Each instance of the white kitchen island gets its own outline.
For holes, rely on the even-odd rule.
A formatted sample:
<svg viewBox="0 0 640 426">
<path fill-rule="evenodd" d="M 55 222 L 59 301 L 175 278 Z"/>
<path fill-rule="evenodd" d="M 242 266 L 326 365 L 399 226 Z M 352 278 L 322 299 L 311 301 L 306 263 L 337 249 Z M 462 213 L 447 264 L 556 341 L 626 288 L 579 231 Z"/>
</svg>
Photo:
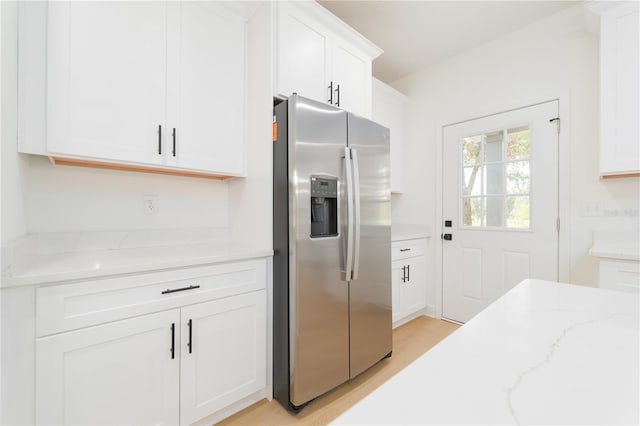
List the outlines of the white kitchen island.
<svg viewBox="0 0 640 426">
<path fill-rule="evenodd" d="M 537 280 L 525 280 L 337 419 L 334 424 L 636 424 L 640 422 L 639 362 L 639 296 L 616 291 Z"/>
</svg>

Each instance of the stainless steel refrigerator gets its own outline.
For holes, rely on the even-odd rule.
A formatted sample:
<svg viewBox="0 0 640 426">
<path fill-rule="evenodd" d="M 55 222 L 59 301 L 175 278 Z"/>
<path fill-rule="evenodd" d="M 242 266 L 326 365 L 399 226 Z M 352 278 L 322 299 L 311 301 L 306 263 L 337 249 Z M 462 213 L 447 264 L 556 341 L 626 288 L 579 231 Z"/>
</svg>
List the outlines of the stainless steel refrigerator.
<svg viewBox="0 0 640 426">
<path fill-rule="evenodd" d="M 299 411 L 306 403 L 354 377 L 391 354 L 391 238 L 389 130 L 369 120 L 329 105 L 294 95 L 274 107 L 273 207 L 274 233 L 273 315 L 274 321 L 274 397 L 284 406 L 294 412 Z"/>
</svg>

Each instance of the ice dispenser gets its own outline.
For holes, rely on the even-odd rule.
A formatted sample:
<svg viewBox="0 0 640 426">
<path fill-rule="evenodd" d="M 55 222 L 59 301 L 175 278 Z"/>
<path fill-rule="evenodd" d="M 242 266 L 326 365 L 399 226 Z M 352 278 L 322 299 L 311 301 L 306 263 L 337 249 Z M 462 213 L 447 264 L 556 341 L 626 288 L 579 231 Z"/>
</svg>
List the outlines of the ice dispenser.
<svg viewBox="0 0 640 426">
<path fill-rule="evenodd" d="M 319 177 L 311 177 L 311 189 L 310 193 L 311 201 L 311 238 L 336 236 L 338 235 L 337 214 L 337 179 L 333 178 Z"/>
</svg>

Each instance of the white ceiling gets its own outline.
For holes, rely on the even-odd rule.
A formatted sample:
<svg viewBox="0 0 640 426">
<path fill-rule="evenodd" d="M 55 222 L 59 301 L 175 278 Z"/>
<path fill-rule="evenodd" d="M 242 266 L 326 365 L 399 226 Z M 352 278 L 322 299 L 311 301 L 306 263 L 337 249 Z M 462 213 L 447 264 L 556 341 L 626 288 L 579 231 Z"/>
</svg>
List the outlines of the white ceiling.
<svg viewBox="0 0 640 426">
<path fill-rule="evenodd" d="M 373 62 L 373 75 L 381 80 L 389 83 L 425 67 L 432 65 L 444 59 L 483 44 L 563 9 L 580 3 L 580 1 L 382 1 L 319 0 L 319 3 L 384 50 L 383 54 Z"/>
</svg>

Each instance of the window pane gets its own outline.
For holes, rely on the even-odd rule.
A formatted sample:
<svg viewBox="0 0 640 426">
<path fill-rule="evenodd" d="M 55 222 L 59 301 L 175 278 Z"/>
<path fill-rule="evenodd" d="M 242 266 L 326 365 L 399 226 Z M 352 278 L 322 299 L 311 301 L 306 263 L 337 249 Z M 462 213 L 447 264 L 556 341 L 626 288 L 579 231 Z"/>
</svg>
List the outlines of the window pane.
<svg viewBox="0 0 640 426">
<path fill-rule="evenodd" d="M 487 165 L 484 167 L 485 173 L 485 195 L 490 195 L 503 194 L 504 192 L 503 185 L 504 181 L 503 168 L 503 164 L 495 164 L 491 165 Z"/>
<path fill-rule="evenodd" d="M 481 197 L 475 198 L 463 198 L 463 224 L 466 226 L 482 226 L 481 220 L 482 216 L 482 208 Z"/>
<path fill-rule="evenodd" d="M 528 194 L 530 191 L 530 163 L 527 161 L 520 161 L 518 162 L 509 163 L 506 165 L 507 173 L 507 179 L 506 183 L 507 189 L 507 193 L 514 194 Z"/>
<path fill-rule="evenodd" d="M 464 167 L 464 177 L 463 196 L 476 195 L 481 195 L 481 179 L 480 166 L 475 166 L 471 167 Z"/>
<path fill-rule="evenodd" d="M 503 197 L 487 197 L 485 207 L 485 222 L 487 226 L 504 227 L 503 215 L 504 211 Z"/>
<path fill-rule="evenodd" d="M 494 132 L 485 134 L 485 162 L 491 162 L 502 161 L 503 141 L 503 136 L 504 132 L 502 130 Z"/>
<path fill-rule="evenodd" d="M 529 196 L 512 196 L 506 198 L 507 208 L 507 227 L 514 228 L 530 228 L 530 201 Z"/>
<path fill-rule="evenodd" d="M 478 164 L 480 159 L 481 141 L 481 135 L 469 137 L 467 138 L 463 138 L 463 165 L 471 165 Z"/>
<path fill-rule="evenodd" d="M 525 126 L 508 130 L 507 155 L 507 160 L 525 159 L 530 157 L 530 132 L 528 126 Z"/>
</svg>

